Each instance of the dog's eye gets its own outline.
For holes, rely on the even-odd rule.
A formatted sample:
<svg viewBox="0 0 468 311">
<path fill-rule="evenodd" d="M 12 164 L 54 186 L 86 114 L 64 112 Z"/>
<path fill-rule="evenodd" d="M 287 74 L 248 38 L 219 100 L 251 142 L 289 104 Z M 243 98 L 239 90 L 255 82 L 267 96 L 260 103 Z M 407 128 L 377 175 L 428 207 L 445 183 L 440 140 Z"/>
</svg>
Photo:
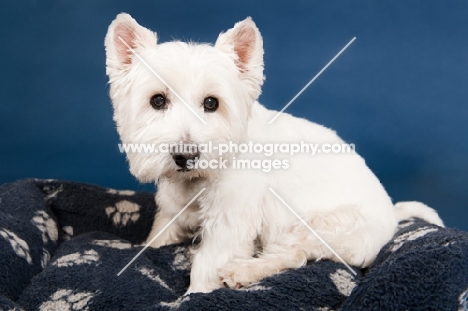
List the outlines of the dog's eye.
<svg viewBox="0 0 468 311">
<path fill-rule="evenodd" d="M 166 105 L 166 98 L 164 95 L 160 94 L 155 94 L 157 95 L 152 96 L 150 100 L 150 103 L 153 108 L 157 110 L 163 109 Z"/>
<path fill-rule="evenodd" d="M 204 108 L 205 112 L 213 112 L 218 108 L 219 104 L 218 100 L 216 98 L 212 97 L 208 97 L 204 99 Z"/>
</svg>

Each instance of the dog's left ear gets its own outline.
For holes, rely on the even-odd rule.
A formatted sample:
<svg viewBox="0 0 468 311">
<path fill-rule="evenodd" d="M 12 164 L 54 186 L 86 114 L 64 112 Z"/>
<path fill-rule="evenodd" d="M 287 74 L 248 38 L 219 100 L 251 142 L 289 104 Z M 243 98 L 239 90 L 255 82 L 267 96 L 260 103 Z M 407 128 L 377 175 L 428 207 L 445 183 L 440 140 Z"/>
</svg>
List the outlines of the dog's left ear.
<svg viewBox="0 0 468 311">
<path fill-rule="evenodd" d="M 241 77 L 245 80 L 249 87 L 252 98 L 256 100 L 259 96 L 261 92 L 261 86 L 264 80 L 263 71 L 263 41 L 259 31 L 252 19 L 249 17 L 244 20 L 235 24 L 233 28 L 224 33 L 220 34 L 216 42 L 215 47 L 227 53 L 231 54 L 239 70 Z"/>
</svg>

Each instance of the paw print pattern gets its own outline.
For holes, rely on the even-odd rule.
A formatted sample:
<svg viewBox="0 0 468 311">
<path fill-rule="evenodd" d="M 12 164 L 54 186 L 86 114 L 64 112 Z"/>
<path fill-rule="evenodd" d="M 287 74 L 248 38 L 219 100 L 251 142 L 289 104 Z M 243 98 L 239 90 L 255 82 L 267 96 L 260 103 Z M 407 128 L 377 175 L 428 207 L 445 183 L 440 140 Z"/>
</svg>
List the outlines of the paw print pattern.
<svg viewBox="0 0 468 311">
<path fill-rule="evenodd" d="M 53 242 L 57 241 L 58 237 L 58 231 L 56 222 L 44 211 L 37 211 L 31 221 L 41 232 L 42 233 L 42 237 L 43 243 L 48 243 L 49 241 Z"/>
<path fill-rule="evenodd" d="M 40 305 L 39 310 L 42 311 L 54 311 L 59 310 L 64 311 L 89 310 L 89 303 L 91 299 L 95 296 L 95 293 L 89 292 L 83 292 L 73 293 L 73 291 L 68 289 L 60 289 L 50 296 L 50 300 L 44 302 Z"/>
<path fill-rule="evenodd" d="M 417 229 L 413 231 L 411 231 L 401 235 L 393 241 L 393 246 L 391 250 L 393 252 L 399 249 L 404 243 L 408 241 L 412 241 L 424 236 L 429 233 L 431 232 L 438 231 L 438 228 L 430 227 L 425 226 L 427 227 L 422 227 Z"/>
<path fill-rule="evenodd" d="M 98 253 L 94 250 L 91 250 L 93 249 L 82 252 L 78 252 L 66 255 L 59 258 L 54 262 L 52 264 L 58 267 L 71 267 L 77 265 L 87 264 L 98 263 L 100 258 Z"/>
<path fill-rule="evenodd" d="M 43 191 L 47 194 L 45 198 L 46 201 L 48 201 L 51 199 L 55 198 L 59 193 L 63 191 L 63 186 L 61 183 L 59 186 L 55 185 L 48 185 L 43 188 Z"/>
<path fill-rule="evenodd" d="M 175 256 L 172 265 L 173 268 L 179 270 L 186 270 L 190 269 L 191 264 L 190 259 L 188 253 L 188 249 L 184 247 L 177 247 L 175 251 Z"/>
<path fill-rule="evenodd" d="M 468 289 L 466 290 L 460 294 L 459 299 L 459 305 L 458 310 L 460 311 L 464 311 L 468 310 Z"/>
<path fill-rule="evenodd" d="M 397 230 L 401 230 L 402 229 L 410 226 L 415 224 L 415 219 L 413 218 L 409 218 L 411 219 L 407 219 L 402 221 L 398 224 Z"/>
<path fill-rule="evenodd" d="M 124 227 L 129 222 L 137 222 L 140 217 L 140 205 L 126 200 L 119 201 L 115 206 L 107 207 L 105 210 L 106 214 L 111 218 L 115 226 L 122 224 Z"/>
<path fill-rule="evenodd" d="M 172 290 L 160 277 L 153 269 L 145 268 L 147 267 L 144 267 L 136 269 L 141 273 L 141 274 L 147 277 L 151 280 L 158 283 L 158 284 L 172 292 Z"/>
<path fill-rule="evenodd" d="M 62 229 L 64 233 L 63 235 L 63 239 L 66 241 L 70 240 L 73 236 L 74 232 L 74 228 L 71 226 L 63 226 Z"/>
<path fill-rule="evenodd" d="M 259 284 L 253 284 L 248 286 L 240 288 L 240 290 L 247 291 L 266 291 L 271 290 L 271 287 L 267 287 Z"/>
<path fill-rule="evenodd" d="M 353 277 L 347 270 L 341 269 L 337 269 L 334 273 L 330 274 L 330 278 L 339 292 L 343 295 L 345 296 L 349 296 L 356 285 L 356 284 Z"/>
<path fill-rule="evenodd" d="M 107 192 L 111 194 L 123 195 L 127 196 L 131 196 L 135 194 L 135 191 L 127 190 L 121 190 L 109 189 Z"/>
<path fill-rule="evenodd" d="M 0 229 L 0 235 L 9 242 L 15 253 L 20 257 L 24 259 L 30 264 L 32 264 L 32 259 L 30 255 L 30 251 L 29 246 L 26 241 L 20 238 L 14 233 L 6 229 Z"/>
<path fill-rule="evenodd" d="M 169 308 L 171 310 L 175 310 L 179 309 L 182 304 L 189 301 L 191 297 L 187 296 L 181 296 L 183 297 L 179 297 L 176 301 L 170 302 L 160 302 L 160 306 Z"/>
<path fill-rule="evenodd" d="M 94 246 L 95 245 L 117 249 L 123 250 L 125 249 L 129 249 L 133 246 L 129 243 L 125 243 L 117 240 L 97 240 L 93 241 Z"/>
<path fill-rule="evenodd" d="M 43 249 L 43 255 L 41 261 L 41 267 L 44 268 L 46 267 L 50 260 L 50 253 L 45 249 Z"/>
</svg>

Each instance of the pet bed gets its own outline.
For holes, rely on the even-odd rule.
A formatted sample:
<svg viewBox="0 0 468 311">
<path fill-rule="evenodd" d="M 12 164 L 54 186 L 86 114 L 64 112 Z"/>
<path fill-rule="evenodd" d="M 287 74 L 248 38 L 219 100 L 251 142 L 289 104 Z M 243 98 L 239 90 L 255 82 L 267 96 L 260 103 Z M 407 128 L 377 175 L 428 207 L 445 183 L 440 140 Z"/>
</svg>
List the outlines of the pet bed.
<svg viewBox="0 0 468 311">
<path fill-rule="evenodd" d="M 344 265 L 326 260 L 309 263 L 303 267 L 278 274 L 239 290 L 223 288 L 208 294 L 198 293 L 182 296 L 188 287 L 190 266 L 188 244 L 178 244 L 155 249 L 149 248 L 118 277 L 117 274 L 140 250 L 151 227 L 156 210 L 153 193 L 121 191 L 72 182 L 27 179 L 0 186 L 0 310 L 212 310 L 468 310 L 468 232 L 438 227 L 416 219 L 402 221 L 393 240 L 383 247 L 374 264 L 368 269 L 355 269 L 357 275 L 353 275 Z"/>
</svg>

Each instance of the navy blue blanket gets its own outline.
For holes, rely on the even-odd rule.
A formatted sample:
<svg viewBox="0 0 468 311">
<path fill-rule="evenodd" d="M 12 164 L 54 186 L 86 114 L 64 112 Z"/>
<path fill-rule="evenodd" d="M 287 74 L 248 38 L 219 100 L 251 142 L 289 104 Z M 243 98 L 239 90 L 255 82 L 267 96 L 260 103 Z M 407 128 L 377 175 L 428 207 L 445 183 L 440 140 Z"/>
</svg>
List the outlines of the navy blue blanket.
<svg viewBox="0 0 468 311">
<path fill-rule="evenodd" d="M 359 273 L 355 277 L 341 264 L 328 261 L 310 262 L 306 266 L 269 277 L 256 284 L 239 290 L 221 289 L 208 294 L 183 295 L 188 287 L 190 266 L 188 244 L 166 246 L 159 249 L 147 249 L 121 276 L 116 275 L 140 250 L 150 230 L 156 210 L 154 194 L 106 189 L 90 185 L 52 180 L 22 180 L 0 186 L 0 310 L 207 310 L 468 310 L 468 233 L 453 229 L 441 228 L 413 218 L 402 222 L 395 238 L 383 248 L 373 266 L 365 270 L 355 270 Z"/>
</svg>

